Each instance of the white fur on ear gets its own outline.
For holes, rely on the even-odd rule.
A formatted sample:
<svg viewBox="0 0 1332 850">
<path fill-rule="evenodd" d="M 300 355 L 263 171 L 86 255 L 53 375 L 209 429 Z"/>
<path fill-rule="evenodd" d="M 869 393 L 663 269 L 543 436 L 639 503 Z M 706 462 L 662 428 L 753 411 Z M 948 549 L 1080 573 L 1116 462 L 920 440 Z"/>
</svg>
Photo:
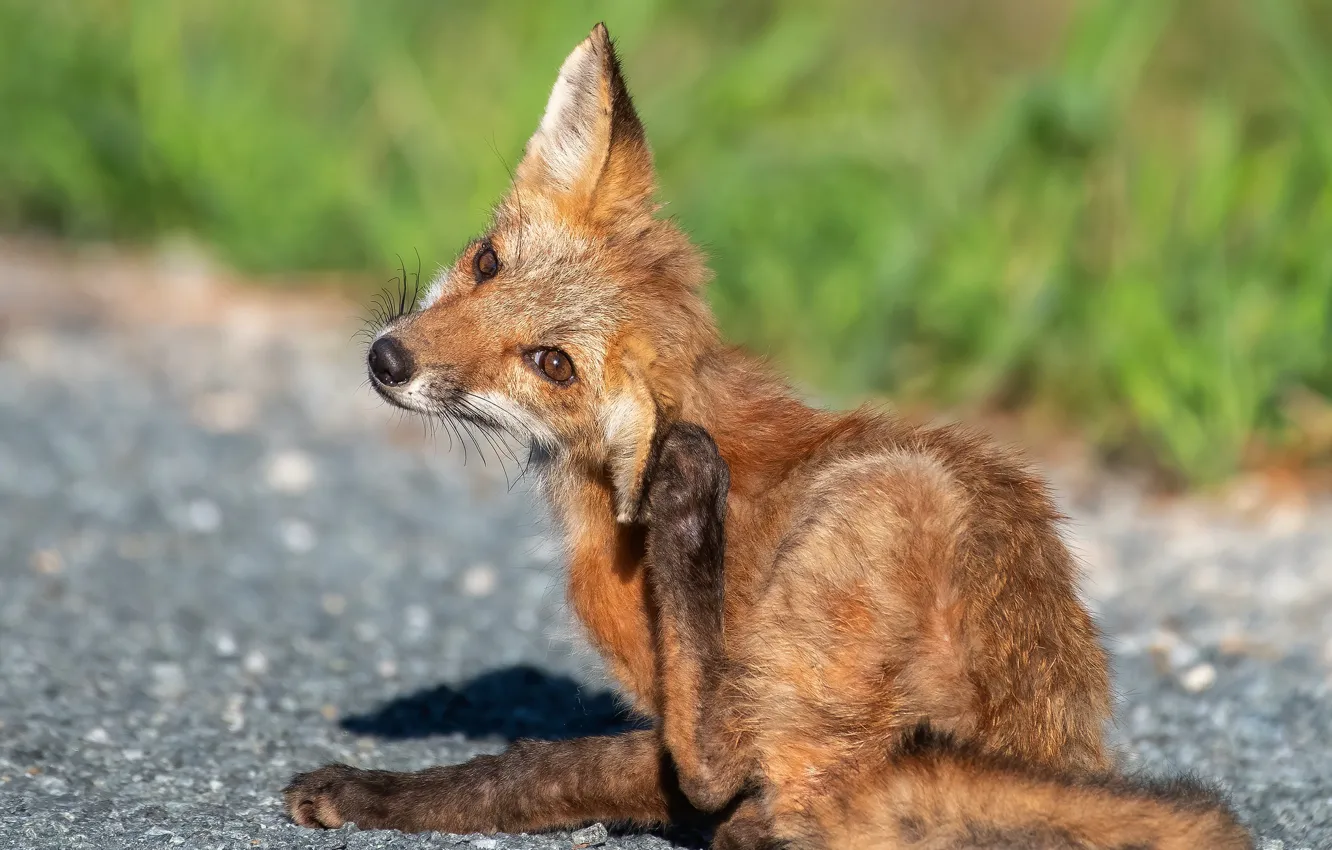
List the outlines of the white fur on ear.
<svg viewBox="0 0 1332 850">
<path fill-rule="evenodd" d="M 527 158 L 539 161 L 550 178 L 565 189 L 572 189 L 585 174 L 600 169 L 607 152 L 610 120 L 609 38 L 604 26 L 599 24 L 587 38 L 576 47 L 563 63 L 538 129 L 527 145 Z"/>
</svg>

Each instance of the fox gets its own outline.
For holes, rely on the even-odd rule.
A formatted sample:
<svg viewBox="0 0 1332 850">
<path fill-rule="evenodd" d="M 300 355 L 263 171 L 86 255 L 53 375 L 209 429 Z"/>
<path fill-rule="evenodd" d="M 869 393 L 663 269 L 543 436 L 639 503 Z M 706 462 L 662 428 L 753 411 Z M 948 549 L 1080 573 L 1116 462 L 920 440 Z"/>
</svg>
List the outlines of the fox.
<svg viewBox="0 0 1332 850">
<path fill-rule="evenodd" d="M 648 829 L 705 818 L 714 848 L 1161 850 L 1253 848 L 1251 837 L 1219 789 L 1189 777 L 1155 781 L 1118 772 L 1104 734 L 1112 709 L 1107 659 L 1095 621 L 1078 595 L 1078 566 L 1061 536 L 1062 518 L 1043 479 L 1012 452 L 958 425 L 914 424 L 872 405 L 838 413 L 809 406 L 769 364 L 724 343 L 705 300 L 706 260 L 677 223 L 659 214 L 653 158 L 606 26 L 599 23 L 562 64 L 543 115 L 486 230 L 434 279 L 420 304 L 388 319 L 367 350 L 369 382 L 389 404 L 429 417 L 454 417 L 527 443 L 553 520 L 564 535 L 569 606 L 644 727 L 616 734 L 561 741 L 519 740 L 500 754 L 404 774 L 332 764 L 295 776 L 284 790 L 285 812 L 301 827 L 480 833 L 563 830 L 599 821 Z"/>
</svg>

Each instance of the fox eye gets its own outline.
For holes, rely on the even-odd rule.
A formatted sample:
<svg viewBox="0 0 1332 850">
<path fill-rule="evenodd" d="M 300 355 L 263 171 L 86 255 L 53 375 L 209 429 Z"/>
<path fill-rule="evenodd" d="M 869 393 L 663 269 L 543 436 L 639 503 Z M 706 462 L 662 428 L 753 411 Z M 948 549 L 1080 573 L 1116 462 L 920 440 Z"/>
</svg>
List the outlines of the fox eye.
<svg viewBox="0 0 1332 850">
<path fill-rule="evenodd" d="M 571 358 L 565 353 L 559 349 L 548 348 L 535 350 L 530 356 L 534 365 L 543 376 L 554 383 L 565 385 L 569 384 L 574 378 L 574 368 Z"/>
<path fill-rule="evenodd" d="M 478 284 L 493 277 L 498 273 L 500 265 L 497 254 L 489 243 L 484 243 L 474 256 L 473 263 L 474 278 Z"/>
</svg>

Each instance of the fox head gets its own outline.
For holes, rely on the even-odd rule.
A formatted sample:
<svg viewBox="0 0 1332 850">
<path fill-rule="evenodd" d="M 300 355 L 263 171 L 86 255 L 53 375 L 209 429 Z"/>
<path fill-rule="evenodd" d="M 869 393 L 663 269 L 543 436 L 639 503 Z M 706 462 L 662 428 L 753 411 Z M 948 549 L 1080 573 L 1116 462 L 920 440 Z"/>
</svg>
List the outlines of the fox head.
<svg viewBox="0 0 1332 850">
<path fill-rule="evenodd" d="M 419 310 L 391 321 L 370 345 L 368 364 L 373 387 L 391 403 L 427 415 L 450 416 L 505 430 L 528 442 L 541 454 L 609 485 L 619 521 L 632 522 L 637 516 L 654 434 L 674 416 L 698 358 L 715 342 L 715 325 L 698 291 L 707 274 L 701 256 L 673 223 L 656 217 L 654 168 L 643 127 L 632 103 L 606 28 L 600 23 L 563 63 L 538 128 L 528 143 L 510 189 L 497 206 L 488 230 L 470 243 L 434 281 Z"/>
</svg>

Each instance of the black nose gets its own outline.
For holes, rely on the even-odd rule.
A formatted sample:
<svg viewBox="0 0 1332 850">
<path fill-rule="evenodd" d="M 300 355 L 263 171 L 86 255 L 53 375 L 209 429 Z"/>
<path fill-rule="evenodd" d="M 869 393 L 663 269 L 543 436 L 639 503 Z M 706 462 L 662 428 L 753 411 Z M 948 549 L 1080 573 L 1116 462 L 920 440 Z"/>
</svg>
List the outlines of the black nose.
<svg viewBox="0 0 1332 850">
<path fill-rule="evenodd" d="M 406 382 L 411 378 L 413 365 L 411 355 L 394 337 L 388 336 L 376 340 L 370 349 L 368 357 L 369 369 L 376 380 L 385 385 L 396 386 Z"/>
</svg>

